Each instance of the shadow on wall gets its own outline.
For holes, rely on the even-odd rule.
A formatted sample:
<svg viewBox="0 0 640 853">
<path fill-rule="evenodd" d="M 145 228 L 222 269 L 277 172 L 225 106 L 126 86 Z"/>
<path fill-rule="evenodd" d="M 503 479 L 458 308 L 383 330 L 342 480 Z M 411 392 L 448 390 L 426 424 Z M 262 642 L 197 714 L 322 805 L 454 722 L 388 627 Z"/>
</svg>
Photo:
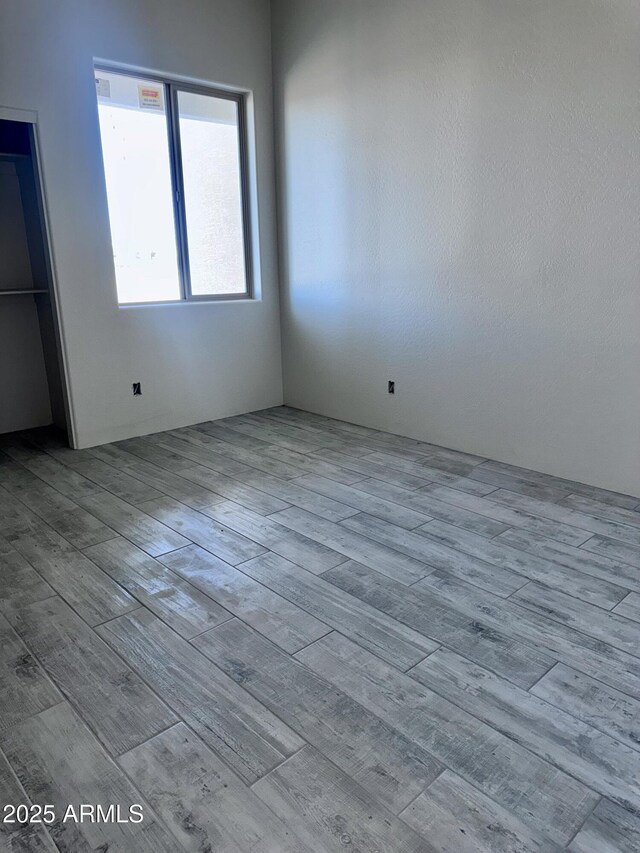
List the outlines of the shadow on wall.
<svg viewBox="0 0 640 853">
<path fill-rule="evenodd" d="M 640 478 L 639 296 L 640 122 L 637 81 L 637 46 L 640 33 L 640 7 L 633 3 L 605 4 L 597 0 L 515 0 L 400 0 L 392 5 L 384 0 L 275 0 L 273 28 L 280 187 L 280 231 L 285 402 L 307 409 L 616 489 L 637 491 Z M 397 394 L 389 400 L 385 381 L 397 380 Z"/>
</svg>

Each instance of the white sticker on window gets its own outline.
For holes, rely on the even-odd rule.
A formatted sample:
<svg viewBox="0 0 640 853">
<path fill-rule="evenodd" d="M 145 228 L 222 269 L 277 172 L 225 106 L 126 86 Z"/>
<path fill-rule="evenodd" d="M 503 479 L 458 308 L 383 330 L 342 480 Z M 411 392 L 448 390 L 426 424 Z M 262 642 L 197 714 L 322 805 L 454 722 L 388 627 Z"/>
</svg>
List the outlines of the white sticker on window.
<svg viewBox="0 0 640 853">
<path fill-rule="evenodd" d="M 139 107 L 145 109 L 164 110 L 163 95 L 163 90 L 162 86 L 155 87 L 145 85 L 143 86 L 138 86 Z"/>
<path fill-rule="evenodd" d="M 96 77 L 95 79 L 97 95 L 98 97 L 111 98 L 110 81 L 105 78 Z"/>
</svg>

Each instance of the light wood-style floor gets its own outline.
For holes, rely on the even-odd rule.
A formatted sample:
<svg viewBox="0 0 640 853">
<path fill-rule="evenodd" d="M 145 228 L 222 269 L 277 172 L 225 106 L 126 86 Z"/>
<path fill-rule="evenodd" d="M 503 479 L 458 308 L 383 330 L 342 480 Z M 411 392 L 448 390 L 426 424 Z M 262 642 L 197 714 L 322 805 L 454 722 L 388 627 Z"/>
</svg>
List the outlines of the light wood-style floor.
<svg viewBox="0 0 640 853">
<path fill-rule="evenodd" d="M 292 409 L 279 408 L 75 452 L 46 430 L 0 437 L 0 802 L 54 805 L 57 817 L 51 826 L 0 824 L 0 851 L 259 853 L 379 853 L 572 851 L 579 853 L 640 850 L 640 500 Z M 67 804 L 84 804 L 144 806 L 142 824 L 62 822 Z"/>
</svg>

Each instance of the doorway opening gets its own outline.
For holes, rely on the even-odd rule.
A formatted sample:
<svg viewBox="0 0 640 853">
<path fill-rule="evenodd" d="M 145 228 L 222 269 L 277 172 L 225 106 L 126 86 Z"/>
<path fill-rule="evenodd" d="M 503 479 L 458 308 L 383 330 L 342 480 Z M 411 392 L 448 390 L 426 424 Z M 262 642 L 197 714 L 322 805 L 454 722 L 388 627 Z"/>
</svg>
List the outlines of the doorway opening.
<svg viewBox="0 0 640 853">
<path fill-rule="evenodd" d="M 37 154 L 35 127 L 32 122 L 0 119 L 0 435 L 47 426 L 68 444 L 72 443 L 68 398 L 63 365 L 61 339 L 53 285 L 53 278 Z"/>
</svg>

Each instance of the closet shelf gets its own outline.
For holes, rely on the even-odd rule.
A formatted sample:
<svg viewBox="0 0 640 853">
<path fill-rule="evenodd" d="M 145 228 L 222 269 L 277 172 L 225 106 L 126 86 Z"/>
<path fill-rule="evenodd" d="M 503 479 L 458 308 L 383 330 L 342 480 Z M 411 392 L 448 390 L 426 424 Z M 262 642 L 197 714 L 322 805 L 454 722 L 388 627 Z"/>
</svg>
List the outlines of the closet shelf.
<svg viewBox="0 0 640 853">
<path fill-rule="evenodd" d="M 25 294 L 33 294 L 48 293 L 47 288 L 41 289 L 24 288 L 26 289 L 0 290 L 0 296 L 14 295 Z"/>
</svg>

